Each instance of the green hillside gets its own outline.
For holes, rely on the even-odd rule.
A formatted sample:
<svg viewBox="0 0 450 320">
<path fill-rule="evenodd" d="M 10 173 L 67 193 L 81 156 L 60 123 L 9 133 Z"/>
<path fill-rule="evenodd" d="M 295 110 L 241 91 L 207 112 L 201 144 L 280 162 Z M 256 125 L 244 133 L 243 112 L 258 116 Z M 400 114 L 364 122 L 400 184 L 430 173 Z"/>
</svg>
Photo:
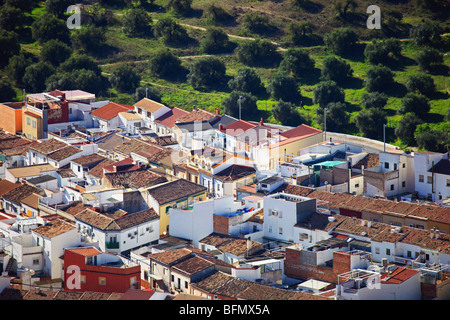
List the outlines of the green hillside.
<svg viewBox="0 0 450 320">
<path fill-rule="evenodd" d="M 387 142 L 406 148 L 448 152 L 450 144 L 449 110 L 450 106 L 449 92 L 450 5 L 449 1 L 401 0 L 376 1 L 381 13 L 381 29 L 368 29 L 366 23 L 369 16 L 366 9 L 374 1 L 356 0 L 331 1 L 321 0 L 223 0 L 85 1 L 81 3 L 82 25 L 80 30 L 55 31 L 61 29 L 71 14 L 64 13 L 69 1 L 56 0 L 43 2 L 28 0 L 14 2 L 25 19 L 10 19 L 14 10 L 11 1 L 3 0 L 0 16 L 1 37 L 11 50 L 3 53 L 1 71 L 3 87 L 13 87 L 14 97 L 5 88 L 2 100 L 22 100 L 23 91 L 59 89 L 66 90 L 78 88 L 96 93 L 98 97 L 132 105 L 136 87 L 150 88 L 155 97 L 169 106 L 185 109 L 200 108 L 214 110 L 219 106 L 224 112 L 226 100 L 232 91 L 228 83 L 244 68 L 255 70 L 266 90 L 280 70 L 285 70 L 286 76 L 294 78 L 300 97 L 292 99 L 293 116 L 281 117 L 274 111 L 280 98 L 270 89 L 255 93 L 258 112 L 244 113 L 244 119 L 255 120 L 293 125 L 305 123 L 321 129 L 323 109 L 328 104 L 319 105 L 313 94 L 324 80 L 322 72 L 331 56 L 350 66 L 351 71 L 345 79 L 338 81 L 338 87 L 345 95 L 341 105 L 328 105 L 327 122 L 330 130 L 379 139 L 383 126 L 379 124 L 380 116 L 386 115 L 387 128 L 386 133 Z M 426 94 L 429 110 L 414 110 L 416 122 L 407 122 L 404 113 L 410 113 L 419 102 L 406 107 L 402 106 L 409 91 L 420 92 L 410 88 L 411 76 L 424 75 L 434 83 L 434 88 Z M 189 73 L 193 65 L 206 57 L 211 57 L 221 62 L 225 69 L 219 81 L 210 81 L 200 87 L 190 80 Z M 150 61 L 162 50 L 169 50 L 180 62 L 179 71 L 163 76 L 152 70 Z M 368 83 L 371 69 L 379 63 L 392 71 L 394 82 L 384 88 L 370 89 Z M 356 34 L 356 41 L 345 53 L 331 47 L 329 34 L 344 27 Z M 365 95 L 370 91 L 382 92 L 386 97 L 388 102 L 370 117 L 369 107 L 363 105 Z M 302 61 L 289 64 L 283 60 L 294 49 L 303 49 L 314 63 L 298 72 L 294 70 Z M 41 39 L 37 34 L 37 21 L 48 14 L 58 15 L 59 27 L 44 25 Z M 258 43 L 262 52 L 270 58 L 260 56 L 245 60 L 241 49 L 250 43 Z M 376 39 L 373 62 L 368 57 L 367 48 Z M 392 48 L 379 52 L 388 39 L 397 39 Z M 419 57 L 426 49 L 438 56 L 435 60 L 427 61 L 432 54 Z M 48 34 L 66 44 L 48 43 Z M 127 88 L 119 83 L 135 84 Z M 73 58 L 86 55 L 88 60 Z M 14 50 L 14 40 L 20 45 Z M 352 41 L 343 40 L 345 46 Z M 364 121 L 361 112 L 369 120 Z"/>
</svg>

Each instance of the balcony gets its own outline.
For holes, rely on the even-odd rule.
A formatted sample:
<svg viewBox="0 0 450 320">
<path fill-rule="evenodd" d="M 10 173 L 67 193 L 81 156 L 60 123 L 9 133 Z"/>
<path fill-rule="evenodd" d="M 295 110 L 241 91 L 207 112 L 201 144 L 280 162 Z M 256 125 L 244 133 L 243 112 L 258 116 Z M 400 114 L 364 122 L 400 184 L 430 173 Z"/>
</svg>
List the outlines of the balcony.
<svg viewBox="0 0 450 320">
<path fill-rule="evenodd" d="M 105 244 L 107 249 L 119 249 L 119 242 L 108 242 Z"/>
</svg>

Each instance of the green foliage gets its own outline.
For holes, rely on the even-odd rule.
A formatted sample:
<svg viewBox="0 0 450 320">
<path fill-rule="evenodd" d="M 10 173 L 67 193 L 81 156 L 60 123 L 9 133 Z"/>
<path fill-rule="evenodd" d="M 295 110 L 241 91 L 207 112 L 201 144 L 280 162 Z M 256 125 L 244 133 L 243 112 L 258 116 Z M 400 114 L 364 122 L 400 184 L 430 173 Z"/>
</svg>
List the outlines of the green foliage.
<svg viewBox="0 0 450 320">
<path fill-rule="evenodd" d="M 428 123 L 418 124 L 414 133 L 415 139 L 417 143 L 418 148 L 426 150 L 431 152 L 435 152 L 444 153 L 450 151 L 450 129 L 449 125 L 442 127 L 433 127 Z"/>
<path fill-rule="evenodd" d="M 403 115 L 403 116 L 395 129 L 395 134 L 402 142 L 408 144 L 406 145 L 412 146 L 416 145 L 416 141 L 414 136 L 417 126 L 423 122 L 415 113 L 407 113 Z"/>
<path fill-rule="evenodd" d="M 352 76 L 353 71 L 349 63 L 342 59 L 337 58 L 334 56 L 329 56 L 324 59 L 322 68 L 321 73 L 321 80 L 326 81 L 330 81 L 328 80 L 334 81 L 338 84 L 342 84 L 348 81 Z"/>
<path fill-rule="evenodd" d="M 50 76 L 54 73 L 54 69 L 50 63 L 41 61 L 30 65 L 25 69 L 25 73 L 22 82 L 26 91 L 32 93 L 39 93 L 43 92 L 46 88 L 45 83 Z"/>
<path fill-rule="evenodd" d="M 11 82 L 5 79 L 0 79 L 0 101 L 3 102 L 9 102 L 13 100 L 13 99 L 16 95 L 16 93 Z"/>
<path fill-rule="evenodd" d="M 429 75 L 420 73 L 416 74 L 410 75 L 405 84 L 409 92 L 418 93 L 422 94 L 429 97 L 431 95 L 435 92 L 436 88 L 433 78 Z"/>
<path fill-rule="evenodd" d="M 381 65 L 373 66 L 368 70 L 366 74 L 367 77 L 366 82 L 366 87 L 369 92 L 379 91 L 380 92 L 386 91 L 388 89 L 392 88 L 395 82 L 394 79 L 394 74 L 388 67 Z"/>
<path fill-rule="evenodd" d="M 8 64 L 9 59 L 15 55 L 19 54 L 20 50 L 20 46 L 18 36 L 15 32 L 3 30 L 0 29 L 0 66 L 4 66 Z"/>
<path fill-rule="evenodd" d="M 185 28 L 183 27 L 170 17 L 164 17 L 157 21 L 157 22 L 154 26 L 154 32 L 155 36 L 162 39 L 165 44 L 170 45 L 180 45 L 184 44 L 188 41 L 189 37 Z"/>
<path fill-rule="evenodd" d="M 295 78 L 282 71 L 280 71 L 272 75 L 268 82 L 267 87 L 267 91 L 270 95 L 270 96 L 276 100 L 281 100 L 294 103 L 299 102 L 301 96 L 299 92 L 299 88 Z"/>
<path fill-rule="evenodd" d="M 373 92 L 369 93 L 365 93 L 364 92 L 361 98 L 361 103 L 365 109 L 369 109 L 373 108 L 378 109 L 382 109 L 386 106 L 388 99 L 388 98 L 385 94 L 377 92 Z"/>
<path fill-rule="evenodd" d="M 133 100 L 135 103 L 143 99 L 143 98 L 147 98 L 154 101 L 159 102 L 161 102 L 162 94 L 158 90 L 153 87 L 147 87 L 149 88 L 143 87 L 138 87 L 133 95 Z"/>
<path fill-rule="evenodd" d="M 356 126 L 363 135 L 368 138 L 381 140 L 383 136 L 383 124 L 386 124 L 387 120 L 387 116 L 385 111 L 381 109 L 377 108 L 368 108 L 370 109 L 365 109 L 361 111 L 356 115 L 354 120 Z"/>
<path fill-rule="evenodd" d="M 244 16 L 243 22 L 244 28 L 248 30 L 252 33 L 260 34 L 261 35 L 269 33 L 273 31 L 274 30 L 273 26 L 269 23 L 269 19 L 267 15 L 260 14 L 255 12 L 253 12 L 248 14 Z"/>
<path fill-rule="evenodd" d="M 323 107 L 327 105 L 332 102 L 345 102 L 345 94 L 343 90 L 338 86 L 336 82 L 332 81 L 325 81 L 318 84 L 313 90 L 313 104 L 319 104 L 320 107 Z"/>
<path fill-rule="evenodd" d="M 345 55 L 351 53 L 355 48 L 357 40 L 358 42 L 358 37 L 355 31 L 348 27 L 336 29 L 329 33 L 325 35 L 324 40 L 327 47 L 332 50 L 335 54 L 340 55 Z"/>
<path fill-rule="evenodd" d="M 316 122 L 322 125 L 323 130 L 324 128 L 324 110 L 326 115 L 326 127 L 327 131 L 331 131 L 338 132 L 344 131 L 348 125 L 350 117 L 346 109 L 346 104 L 343 102 L 330 102 L 324 107 L 320 106 L 316 109 Z M 325 112 L 326 107 L 327 109 Z"/>
<path fill-rule="evenodd" d="M 410 33 L 410 37 L 414 40 L 416 44 L 421 45 L 434 45 L 440 41 L 440 35 L 443 31 L 439 24 L 437 22 L 433 21 L 427 19 L 416 25 L 411 29 Z"/>
<path fill-rule="evenodd" d="M 229 51 L 230 49 L 230 44 L 228 35 L 221 29 L 216 27 L 212 27 L 207 30 L 205 37 L 201 42 L 201 51 L 210 54 L 214 54 Z"/>
<path fill-rule="evenodd" d="M 72 43 L 73 47 L 81 52 L 89 53 L 94 54 L 100 54 L 106 42 L 105 30 L 94 25 L 88 25 L 88 26 L 75 31 L 72 34 Z"/>
<path fill-rule="evenodd" d="M 140 8 L 133 8 L 125 13 L 122 20 L 122 32 L 128 36 L 135 37 L 145 37 L 151 35 L 151 26 L 152 20 L 150 16 L 144 9 Z"/>
<path fill-rule="evenodd" d="M 367 44 L 364 53 L 365 56 L 370 63 L 374 65 L 381 64 L 386 64 L 390 62 L 392 58 L 399 58 L 401 54 L 401 44 L 399 40 L 394 38 L 389 38 L 389 39 L 382 41 L 373 40 L 371 43 Z"/>
<path fill-rule="evenodd" d="M 90 92 L 97 94 L 103 93 L 106 89 L 106 79 L 102 76 L 98 74 L 91 70 L 83 69 L 77 69 L 71 72 L 66 72 L 56 73 L 50 76 L 46 81 L 46 89 L 50 91 L 63 88 L 66 90 L 82 90 Z"/>
<path fill-rule="evenodd" d="M 306 50 L 299 48 L 290 48 L 283 54 L 283 59 L 280 64 L 281 69 L 298 77 L 303 77 L 307 75 L 307 73 L 313 69 L 315 64 L 314 61 Z"/>
<path fill-rule="evenodd" d="M 257 105 L 257 98 L 249 93 L 247 92 L 232 91 L 224 100 L 223 98 L 222 104 L 224 109 L 224 113 L 232 117 L 239 118 L 239 98 L 241 97 L 240 101 L 241 109 L 241 117 L 246 119 L 250 119 L 257 114 L 258 110 Z"/>
<path fill-rule="evenodd" d="M 233 20 L 233 16 L 226 11 L 226 10 L 221 7 L 212 4 L 205 9 L 203 14 L 206 18 L 209 23 L 216 25 L 224 25 L 228 24 Z"/>
<path fill-rule="evenodd" d="M 279 62 L 280 56 L 277 50 L 275 45 L 270 42 L 266 40 L 257 39 L 253 41 L 247 41 L 242 43 L 237 47 L 236 52 L 239 61 L 249 66 L 258 66 L 265 67 L 272 66 Z"/>
<path fill-rule="evenodd" d="M 42 44 L 52 39 L 56 39 L 62 42 L 66 43 L 70 43 L 70 33 L 68 29 L 64 20 L 59 19 L 52 14 L 48 13 L 45 13 L 35 20 L 31 26 L 32 36 L 34 40 Z"/>
<path fill-rule="evenodd" d="M 187 77 L 189 84 L 195 89 L 210 89 L 218 85 L 221 85 L 225 79 L 226 68 L 224 63 L 216 57 L 206 57 L 195 61 L 191 65 L 189 73 Z"/>
<path fill-rule="evenodd" d="M 121 65 L 113 70 L 109 80 L 112 86 L 120 92 L 124 92 L 129 93 L 135 91 L 139 85 L 141 78 L 137 73 L 135 68 L 129 65 Z"/>
<path fill-rule="evenodd" d="M 429 100 L 423 95 L 410 92 L 406 94 L 403 98 L 400 106 L 397 113 L 403 114 L 410 113 L 414 113 L 420 117 L 426 115 L 430 111 L 430 107 Z"/>
<path fill-rule="evenodd" d="M 295 106 L 290 102 L 280 100 L 272 109 L 272 113 L 276 121 L 280 121 L 282 125 L 291 126 L 297 126 L 304 122 Z"/>
<path fill-rule="evenodd" d="M 422 71 L 423 70 L 430 70 L 431 67 L 437 65 L 442 64 L 443 62 L 444 55 L 437 50 L 437 49 L 430 47 L 426 47 L 419 51 L 419 52 L 416 59 L 418 64 Z"/>
<path fill-rule="evenodd" d="M 314 26 L 310 21 L 302 21 L 300 22 L 291 22 L 287 25 L 286 30 L 287 36 L 289 41 L 295 45 L 301 45 L 308 44 L 310 40 L 310 37 L 313 33 L 315 27 Z"/>
<path fill-rule="evenodd" d="M 168 9 L 169 8 L 176 13 L 181 15 L 185 15 L 189 14 L 192 10 L 191 6 L 193 1 L 191 0 L 168 0 L 167 5 Z"/>
<path fill-rule="evenodd" d="M 57 17 L 60 18 L 64 17 L 68 7 L 75 4 L 72 0 L 46 0 L 45 3 L 45 7 L 47 12 L 52 14 Z"/>
<path fill-rule="evenodd" d="M 56 67 L 70 57 L 72 53 L 72 49 L 66 44 L 56 39 L 52 39 L 44 43 L 40 52 L 40 60 L 47 62 Z"/>
<path fill-rule="evenodd" d="M 22 52 L 20 52 L 20 54 L 14 56 L 9 59 L 9 62 L 5 70 L 7 74 L 9 79 L 14 82 L 14 84 L 18 86 L 22 86 L 22 79 L 25 73 L 25 69 L 33 62 L 31 58 L 27 56 Z"/>
<path fill-rule="evenodd" d="M 263 86 L 260 78 L 254 69 L 243 67 L 245 68 L 239 69 L 235 77 L 228 82 L 229 88 L 233 91 L 247 92 L 253 95 L 258 95 L 264 91 L 264 86 Z"/>
<path fill-rule="evenodd" d="M 84 54 L 73 54 L 73 55 L 69 57 L 66 61 L 61 64 L 60 65 L 58 69 L 61 72 L 72 72 L 75 70 L 84 69 L 88 70 L 92 70 L 95 74 L 99 75 L 101 74 L 101 70 L 100 68 L 93 58 Z"/>
<path fill-rule="evenodd" d="M 149 64 L 150 70 L 152 74 L 162 78 L 169 79 L 175 79 L 179 75 L 181 70 L 183 69 L 181 65 L 181 60 L 176 56 L 169 50 L 163 49 L 159 49 L 150 59 Z"/>
<path fill-rule="evenodd" d="M 14 7 L 9 5 L 4 5 L 0 10 L 0 29 L 11 31 L 14 31 L 21 28 L 26 22 L 26 17 L 23 11 L 19 8 Z"/>
</svg>

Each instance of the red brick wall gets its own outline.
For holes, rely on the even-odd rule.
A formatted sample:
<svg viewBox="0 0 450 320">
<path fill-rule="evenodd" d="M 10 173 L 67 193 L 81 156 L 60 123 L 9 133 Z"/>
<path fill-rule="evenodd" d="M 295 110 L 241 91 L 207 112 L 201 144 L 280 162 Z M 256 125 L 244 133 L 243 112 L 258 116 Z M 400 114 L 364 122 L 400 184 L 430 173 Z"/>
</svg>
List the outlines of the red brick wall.
<svg viewBox="0 0 450 320">
<path fill-rule="evenodd" d="M 350 271 L 350 255 L 344 252 L 333 252 L 333 267 L 315 266 L 303 264 L 300 258 L 300 250 L 291 249 L 287 248 L 286 251 L 284 267 L 285 273 L 288 277 L 304 280 L 311 278 L 333 283 L 338 283 L 338 275 Z"/>
<path fill-rule="evenodd" d="M 340 274 L 348 272 L 352 269 L 350 269 L 351 266 L 350 261 L 351 255 L 345 252 L 335 251 L 333 254 L 333 270 L 336 275 L 336 276 Z"/>
<path fill-rule="evenodd" d="M 224 234 L 229 234 L 229 230 L 228 225 L 229 227 L 229 221 L 228 217 L 226 217 L 218 215 L 213 215 L 213 231 L 216 232 Z"/>
</svg>

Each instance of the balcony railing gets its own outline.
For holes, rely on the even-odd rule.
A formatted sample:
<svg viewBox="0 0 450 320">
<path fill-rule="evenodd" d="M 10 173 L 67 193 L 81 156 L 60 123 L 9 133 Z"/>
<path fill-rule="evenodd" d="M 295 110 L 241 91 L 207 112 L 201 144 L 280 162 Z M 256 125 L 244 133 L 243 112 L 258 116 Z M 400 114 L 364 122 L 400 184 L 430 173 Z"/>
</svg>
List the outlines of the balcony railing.
<svg viewBox="0 0 450 320">
<path fill-rule="evenodd" d="M 106 248 L 109 249 L 118 249 L 119 247 L 119 242 L 107 242 L 106 244 Z"/>
</svg>

